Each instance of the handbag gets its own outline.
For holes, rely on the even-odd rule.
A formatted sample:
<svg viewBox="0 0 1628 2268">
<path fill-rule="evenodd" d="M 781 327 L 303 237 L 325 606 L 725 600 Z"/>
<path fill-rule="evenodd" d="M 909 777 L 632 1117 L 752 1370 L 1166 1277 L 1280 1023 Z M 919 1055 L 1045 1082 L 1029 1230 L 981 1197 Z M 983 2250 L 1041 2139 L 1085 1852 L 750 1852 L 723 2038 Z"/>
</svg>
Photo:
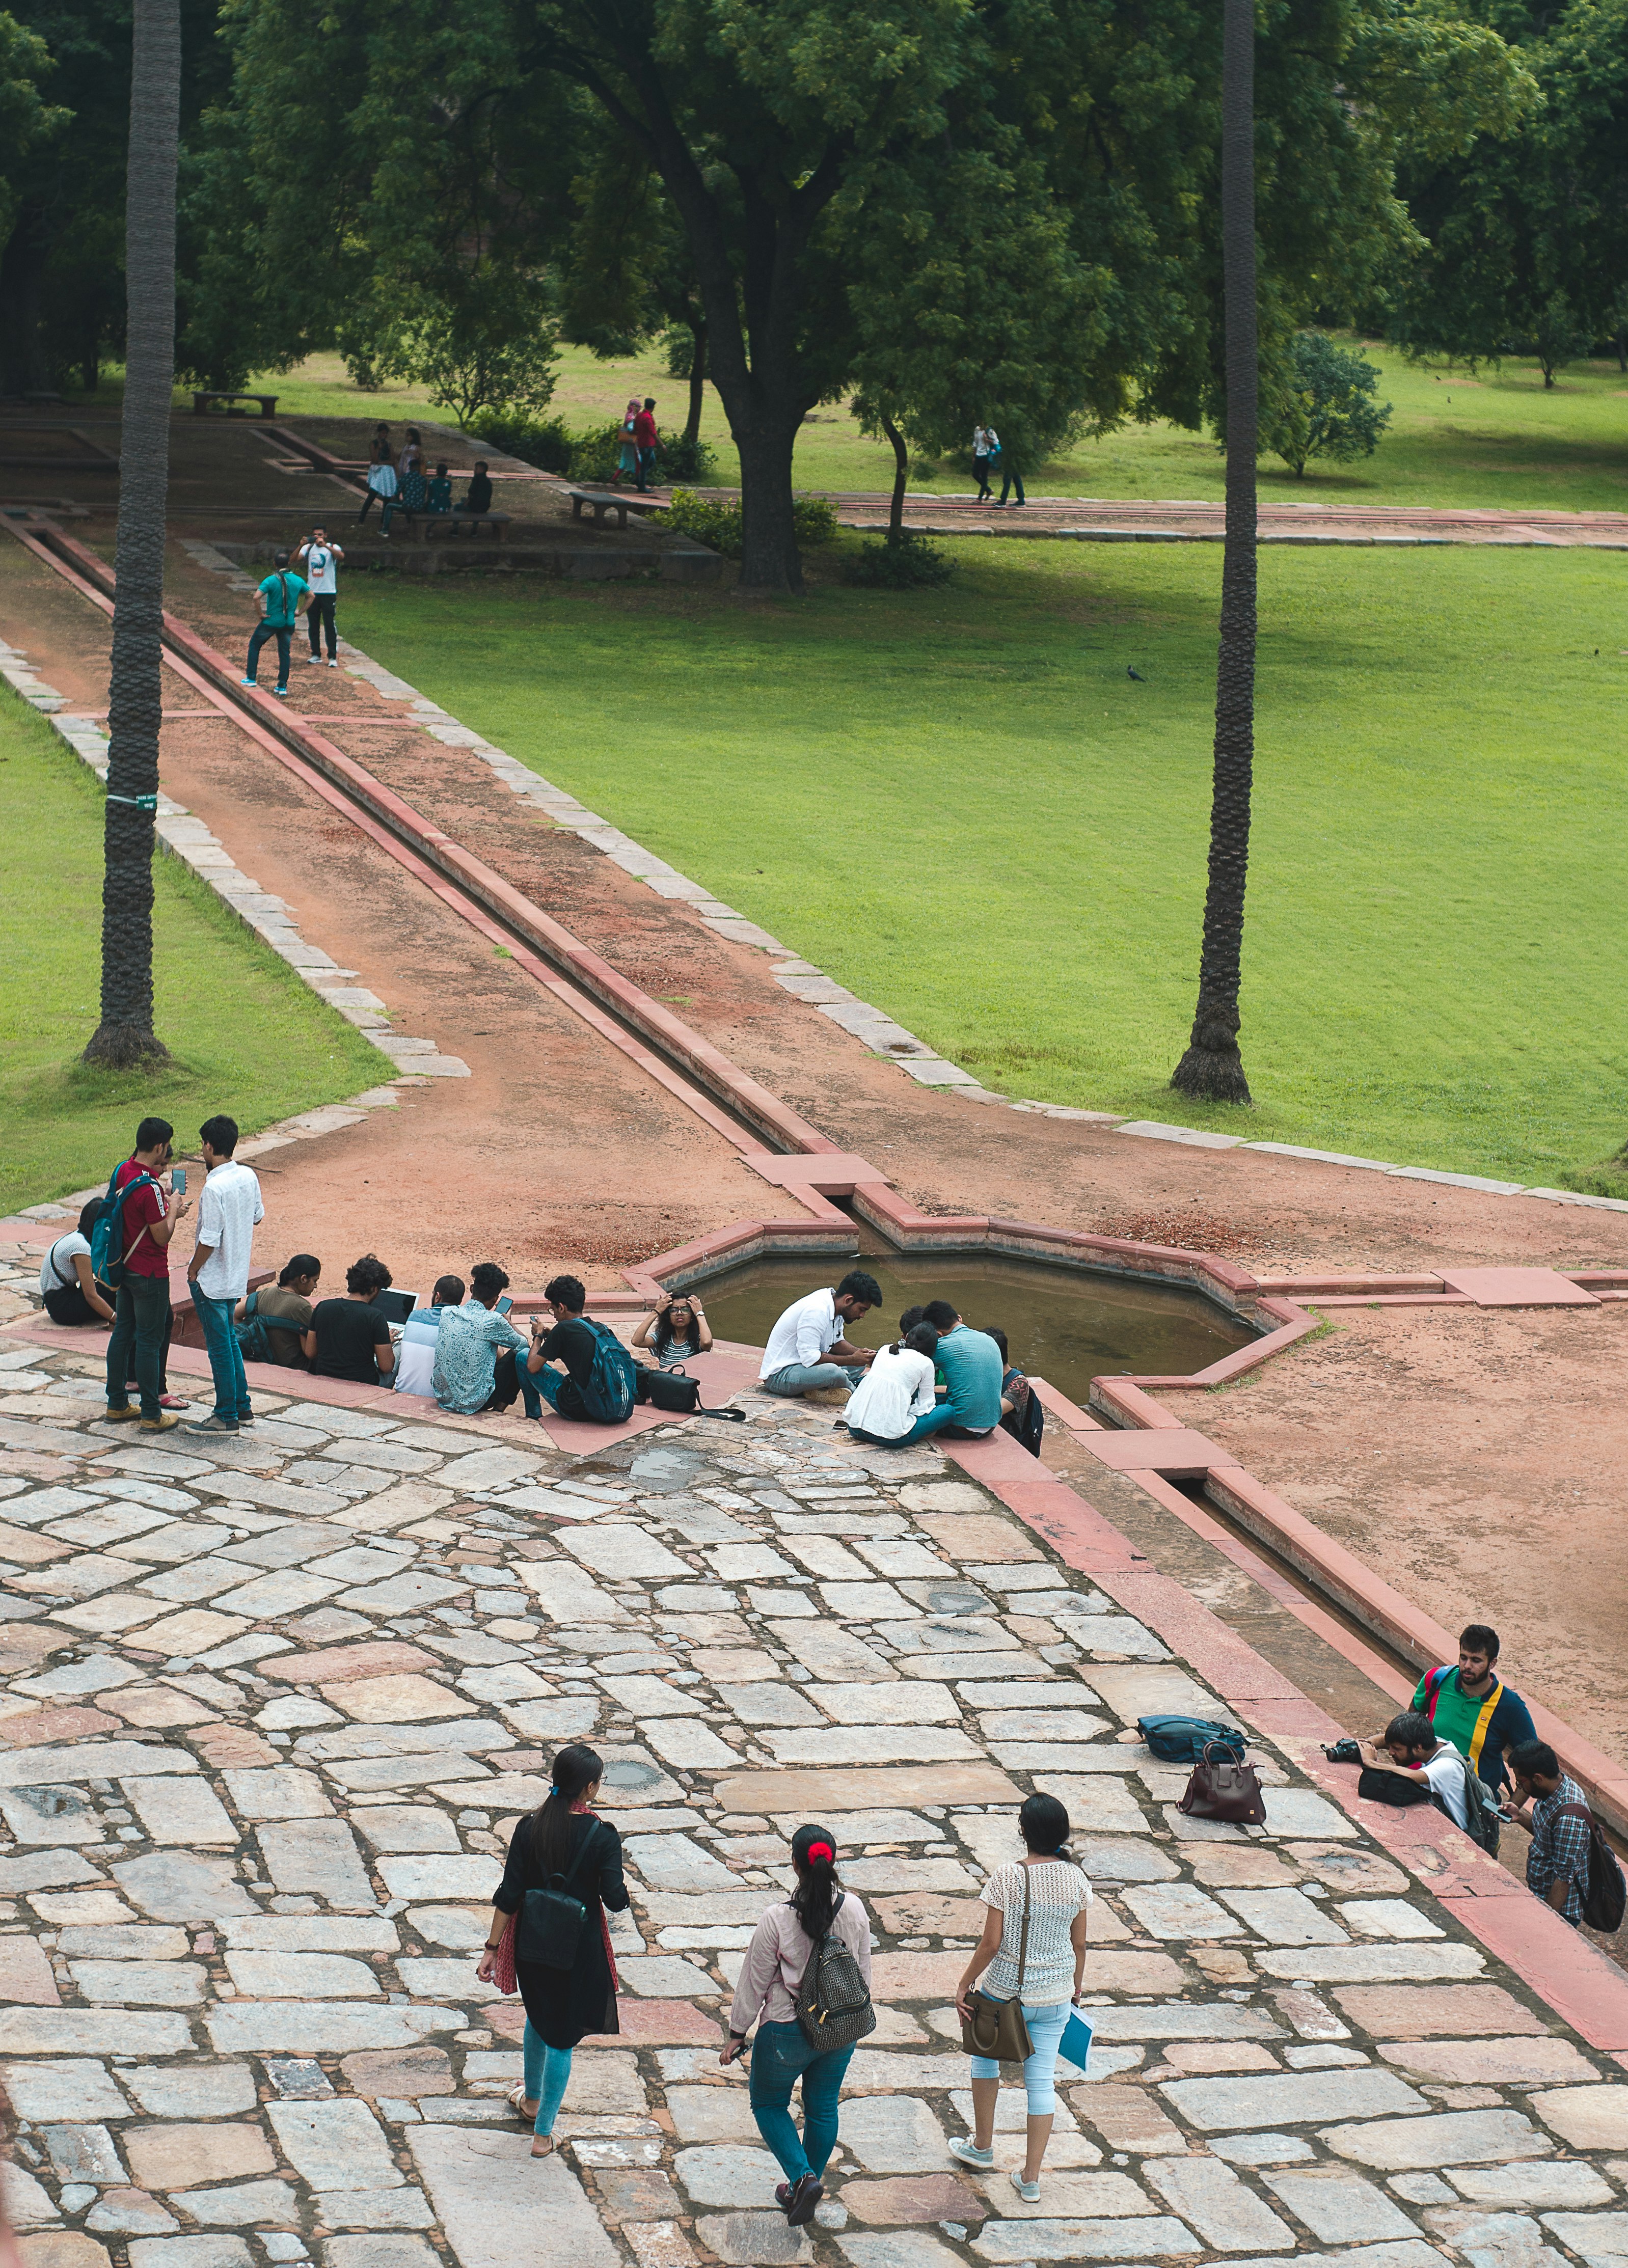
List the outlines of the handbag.
<svg viewBox="0 0 1628 2268">
<path fill-rule="evenodd" d="M 1253 1765 L 1235 1756 L 1230 1748 L 1219 1742 L 1205 1742 L 1177 1808 L 1186 1815 L 1245 1825 L 1264 1825 L 1266 1815 L 1262 1790 Z"/>
<path fill-rule="evenodd" d="M 501 1994 L 512 1995 L 519 1989 L 515 1961 L 515 1945 L 518 1915 L 511 1914 L 494 1953 L 493 1970 L 493 1983 Z"/>
<path fill-rule="evenodd" d="M 1034 2050 L 1023 2013 L 1022 2003 L 1029 1923 L 1029 1868 L 1023 1867 L 1023 1906 L 1018 1965 L 1017 1990 L 1012 1998 L 1001 2001 L 976 1990 L 970 1995 L 973 2014 L 961 2020 L 962 2048 L 970 2054 L 1003 2062 L 1025 2063 Z"/>
<path fill-rule="evenodd" d="M 745 1411 L 731 1407 L 707 1409 L 700 1402 L 700 1382 L 684 1372 L 667 1372 L 649 1365 L 637 1365 L 635 1373 L 635 1401 L 672 1414 L 702 1416 L 745 1422 Z"/>
<path fill-rule="evenodd" d="M 559 1970 L 573 1968 L 587 1914 L 587 1903 L 571 1895 L 571 1885 L 587 1854 L 600 1838 L 597 1820 L 566 1873 L 551 1875 L 549 1887 L 527 1889 L 516 1919 L 514 1960 Z"/>
</svg>

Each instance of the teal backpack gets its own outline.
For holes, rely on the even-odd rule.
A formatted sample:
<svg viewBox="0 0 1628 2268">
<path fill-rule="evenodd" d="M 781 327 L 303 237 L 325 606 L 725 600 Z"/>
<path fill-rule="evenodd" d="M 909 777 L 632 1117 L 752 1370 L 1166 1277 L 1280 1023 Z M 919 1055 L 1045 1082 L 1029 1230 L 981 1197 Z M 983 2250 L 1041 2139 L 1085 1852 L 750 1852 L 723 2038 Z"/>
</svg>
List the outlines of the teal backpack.
<svg viewBox="0 0 1628 2268">
<path fill-rule="evenodd" d="M 240 1356 L 245 1362 L 275 1362 L 276 1359 L 270 1336 L 270 1320 L 260 1314 L 258 1309 L 259 1292 L 249 1292 L 245 1303 L 244 1319 L 232 1326 Z"/>
<path fill-rule="evenodd" d="M 608 1424 L 622 1423 L 630 1416 L 636 1403 L 637 1369 L 629 1351 L 608 1327 L 584 1317 L 598 1344 L 588 1383 L 579 1389 L 586 1410 L 593 1421 Z"/>
<path fill-rule="evenodd" d="M 127 1248 L 123 1229 L 124 1204 L 135 1189 L 158 1186 L 153 1177 L 143 1170 L 133 1175 L 122 1191 L 117 1187 L 118 1175 L 127 1160 L 115 1168 L 91 1236 L 91 1270 L 95 1279 L 115 1292 L 124 1280 Z"/>
</svg>

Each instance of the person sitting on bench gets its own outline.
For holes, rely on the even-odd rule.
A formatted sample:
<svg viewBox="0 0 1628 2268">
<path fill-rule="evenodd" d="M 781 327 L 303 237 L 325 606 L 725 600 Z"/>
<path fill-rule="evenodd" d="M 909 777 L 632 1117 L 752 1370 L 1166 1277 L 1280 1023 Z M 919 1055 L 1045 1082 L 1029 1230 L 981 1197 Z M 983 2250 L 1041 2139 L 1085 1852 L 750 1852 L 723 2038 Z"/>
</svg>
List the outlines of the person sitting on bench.
<svg viewBox="0 0 1628 2268">
<path fill-rule="evenodd" d="M 426 511 L 431 515 L 448 515 L 452 510 L 452 484 L 446 462 L 438 462 L 434 477 L 427 486 Z"/>
<path fill-rule="evenodd" d="M 486 460 L 477 460 L 469 479 L 468 492 L 457 509 L 460 515 L 478 518 L 487 517 L 491 511 L 493 493 Z"/>
</svg>

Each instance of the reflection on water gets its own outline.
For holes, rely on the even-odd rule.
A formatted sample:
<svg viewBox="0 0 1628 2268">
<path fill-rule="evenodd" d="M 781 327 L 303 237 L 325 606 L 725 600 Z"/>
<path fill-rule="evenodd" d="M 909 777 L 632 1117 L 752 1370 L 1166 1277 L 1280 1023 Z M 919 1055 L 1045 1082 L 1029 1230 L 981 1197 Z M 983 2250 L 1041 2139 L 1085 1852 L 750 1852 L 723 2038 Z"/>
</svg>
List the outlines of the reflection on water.
<svg viewBox="0 0 1628 2268">
<path fill-rule="evenodd" d="M 715 1336 L 762 1345 L 777 1316 L 791 1301 L 859 1266 L 877 1278 L 884 1305 L 849 1333 L 853 1344 L 873 1345 L 892 1338 L 902 1308 L 939 1298 L 949 1300 L 972 1326 L 997 1326 L 1007 1333 L 1013 1361 L 1083 1404 L 1093 1376 L 1107 1373 L 1190 1374 L 1255 1338 L 1255 1331 L 1196 1292 L 1131 1282 L 997 1256 L 939 1255 L 882 1260 L 776 1256 L 755 1260 L 699 1287 Z"/>
</svg>

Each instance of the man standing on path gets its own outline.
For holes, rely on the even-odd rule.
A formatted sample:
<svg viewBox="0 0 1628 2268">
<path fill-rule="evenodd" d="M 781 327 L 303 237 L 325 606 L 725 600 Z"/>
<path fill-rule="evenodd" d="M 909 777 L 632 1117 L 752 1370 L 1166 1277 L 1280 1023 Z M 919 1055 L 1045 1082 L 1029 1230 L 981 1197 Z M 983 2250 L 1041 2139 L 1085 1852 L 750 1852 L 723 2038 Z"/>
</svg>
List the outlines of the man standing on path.
<svg viewBox="0 0 1628 2268">
<path fill-rule="evenodd" d="M 224 1115 L 212 1117 L 199 1130 L 208 1177 L 200 1201 L 196 1246 L 187 1274 L 210 1358 L 216 1397 L 213 1414 L 184 1428 L 190 1433 L 233 1433 L 253 1419 L 242 1356 L 233 1326 L 234 1307 L 247 1294 L 254 1227 L 265 1217 L 257 1175 L 233 1158 L 239 1131 L 235 1122 Z"/>
<path fill-rule="evenodd" d="M 148 1117 L 138 1125 L 134 1152 L 116 1171 L 113 1202 L 122 1202 L 121 1219 L 114 1223 L 107 1264 L 122 1266 L 107 1359 L 107 1418 L 115 1422 L 134 1420 L 139 1413 L 128 1403 L 128 1387 L 132 1359 L 140 1396 L 139 1420 L 142 1430 L 162 1432 L 178 1425 L 179 1419 L 161 1408 L 163 1360 L 171 1327 L 168 1248 L 174 1228 L 189 1207 L 184 1194 L 171 1203 L 158 1179 L 170 1161 L 173 1128 L 160 1118 Z"/>
<path fill-rule="evenodd" d="M 290 571 L 290 553 L 284 549 L 275 553 L 274 571 L 259 585 L 257 600 L 262 618 L 251 635 L 244 687 L 255 688 L 260 653 L 268 637 L 276 637 L 278 652 L 278 681 L 275 689 L 277 697 L 286 697 L 291 656 L 291 637 L 301 600 L 309 587 L 300 576 Z"/>
<path fill-rule="evenodd" d="M 1581 1925 L 1589 1876 L 1591 1836 L 1589 1810 L 1584 1790 L 1563 1771 L 1552 1748 L 1533 1739 L 1514 1748 L 1507 1756 L 1521 1804 L 1513 1815 L 1532 1833 L 1526 1869 L 1529 1889 L 1574 1927 Z"/>
<path fill-rule="evenodd" d="M 311 596 L 307 616 L 310 649 L 308 661 L 314 666 L 321 659 L 321 630 L 326 626 L 328 667 L 337 667 L 336 596 L 336 568 L 344 556 L 342 548 L 328 541 L 324 529 L 319 526 L 296 554 L 296 563 L 306 578 Z"/>
<path fill-rule="evenodd" d="M 1438 1736 L 1451 1743 L 1494 1793 L 1508 1784 L 1505 1760 L 1512 1749 L 1537 1739 L 1529 1712 L 1521 1697 L 1501 1683 L 1495 1671 L 1501 1646 L 1498 1633 L 1489 1626 L 1471 1624 L 1460 1633 L 1458 1667 L 1441 1666 L 1431 1669 L 1419 1683 L 1410 1706 L 1430 1720 Z"/>
<path fill-rule="evenodd" d="M 653 413 L 656 406 L 655 397 L 646 397 L 634 420 L 633 435 L 637 454 L 637 487 L 639 493 L 645 493 L 655 478 L 655 464 L 659 437 Z"/>
<path fill-rule="evenodd" d="M 844 1326 L 880 1305 L 881 1291 L 873 1276 L 856 1269 L 846 1275 L 836 1288 L 814 1292 L 784 1310 L 770 1334 L 760 1371 L 760 1383 L 764 1391 L 779 1395 L 798 1395 L 825 1388 L 858 1387 L 876 1351 L 852 1346 L 844 1339 Z"/>
</svg>

